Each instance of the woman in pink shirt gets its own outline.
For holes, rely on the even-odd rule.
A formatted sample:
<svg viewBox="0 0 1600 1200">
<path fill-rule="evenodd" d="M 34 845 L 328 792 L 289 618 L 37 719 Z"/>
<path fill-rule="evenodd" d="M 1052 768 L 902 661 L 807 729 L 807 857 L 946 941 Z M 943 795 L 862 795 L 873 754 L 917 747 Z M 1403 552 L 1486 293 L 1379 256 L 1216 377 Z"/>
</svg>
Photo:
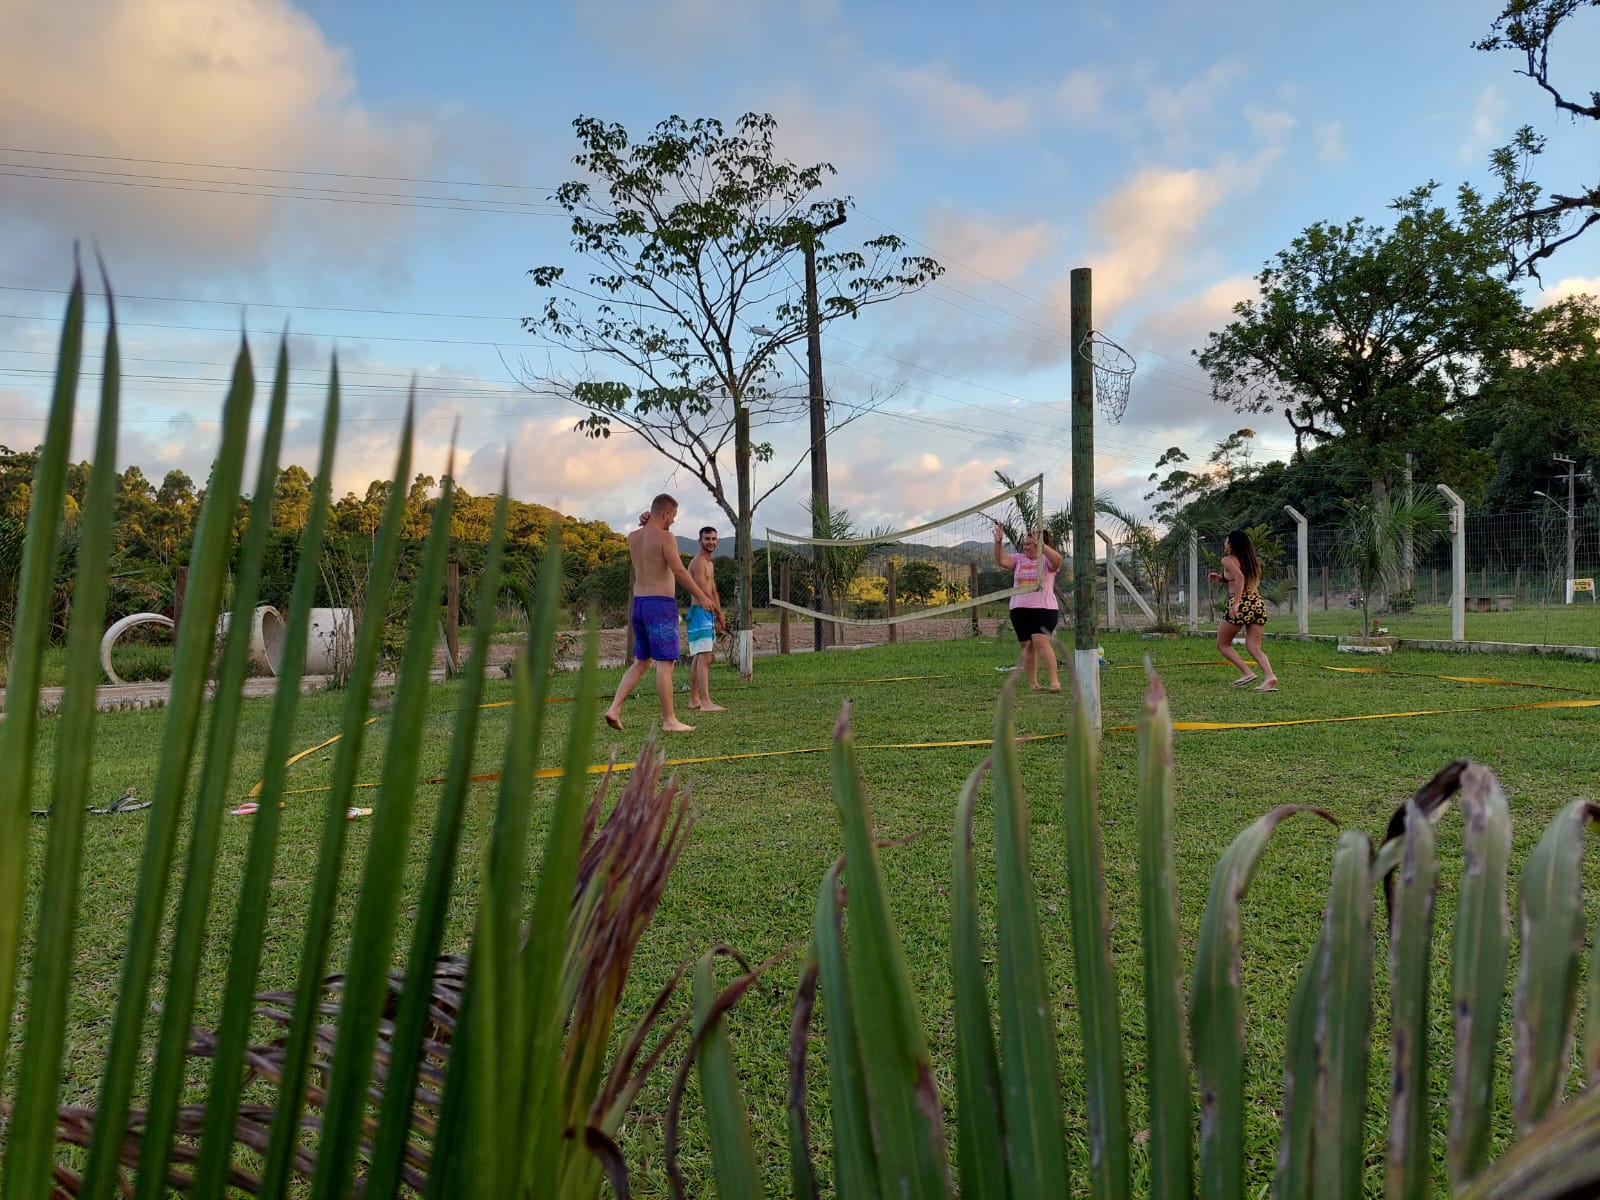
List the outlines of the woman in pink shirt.
<svg viewBox="0 0 1600 1200">
<path fill-rule="evenodd" d="M 997 524 L 994 531 L 994 553 L 997 566 L 1014 570 L 1014 586 L 1039 585 L 1038 590 L 1017 593 L 1010 598 L 1010 619 L 1022 649 L 1021 664 L 1034 690 L 1039 690 L 1038 667 L 1041 660 L 1046 665 L 1049 692 L 1060 692 L 1058 666 L 1051 637 L 1059 619 L 1055 587 L 1056 579 L 1063 557 L 1045 540 L 1041 548 L 1035 533 L 1024 534 L 1021 552 L 1014 555 L 1003 552 L 1003 529 Z"/>
</svg>

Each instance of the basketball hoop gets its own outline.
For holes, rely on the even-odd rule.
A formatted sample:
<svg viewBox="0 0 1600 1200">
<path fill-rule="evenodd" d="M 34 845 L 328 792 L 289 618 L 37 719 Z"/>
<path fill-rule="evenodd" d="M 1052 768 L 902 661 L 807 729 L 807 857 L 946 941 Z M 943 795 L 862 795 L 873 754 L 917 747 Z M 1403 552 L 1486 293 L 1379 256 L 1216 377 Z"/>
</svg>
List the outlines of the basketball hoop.
<svg viewBox="0 0 1600 1200">
<path fill-rule="evenodd" d="M 1131 389 L 1131 380 L 1138 365 L 1132 355 L 1108 336 L 1096 330 L 1092 330 L 1082 339 L 1077 351 L 1092 366 L 1096 403 L 1103 417 L 1112 423 L 1119 423 L 1125 413 Z"/>
</svg>

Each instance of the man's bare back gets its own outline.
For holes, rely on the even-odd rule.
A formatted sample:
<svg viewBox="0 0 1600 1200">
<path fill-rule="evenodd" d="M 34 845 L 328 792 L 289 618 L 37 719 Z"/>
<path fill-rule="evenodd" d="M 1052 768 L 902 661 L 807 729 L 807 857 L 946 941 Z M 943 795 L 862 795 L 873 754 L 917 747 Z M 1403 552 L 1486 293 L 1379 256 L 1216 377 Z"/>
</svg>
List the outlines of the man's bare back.
<svg viewBox="0 0 1600 1200">
<path fill-rule="evenodd" d="M 654 665 L 662 716 L 661 728 L 668 732 L 692 732 L 692 727 L 677 720 L 673 709 L 672 672 L 679 651 L 675 583 L 682 584 L 698 604 L 716 606 L 715 589 L 703 589 L 683 565 L 671 527 L 677 515 L 677 502 L 665 493 L 655 498 L 649 512 L 641 516 L 641 525 L 627 535 L 633 584 L 634 663 L 626 670 L 603 717 L 611 728 L 622 731 L 621 706 L 645 670 Z"/>
<path fill-rule="evenodd" d="M 675 596 L 675 573 L 672 568 L 675 564 L 682 570 L 676 539 L 669 530 L 653 521 L 629 533 L 628 539 L 633 578 L 633 594 L 637 596 Z"/>
</svg>

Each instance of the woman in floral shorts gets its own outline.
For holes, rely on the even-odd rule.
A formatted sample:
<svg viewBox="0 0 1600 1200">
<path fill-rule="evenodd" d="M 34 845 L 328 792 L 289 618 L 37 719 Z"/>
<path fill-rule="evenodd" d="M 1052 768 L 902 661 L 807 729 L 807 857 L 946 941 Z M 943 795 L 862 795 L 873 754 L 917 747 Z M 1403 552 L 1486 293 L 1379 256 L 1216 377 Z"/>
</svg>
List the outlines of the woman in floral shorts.
<svg viewBox="0 0 1600 1200">
<path fill-rule="evenodd" d="M 1225 538 L 1221 572 L 1208 572 L 1210 580 L 1227 583 L 1230 599 L 1219 624 L 1217 647 L 1225 658 L 1239 669 L 1240 677 L 1234 681 L 1234 686 L 1245 686 L 1262 679 L 1254 691 L 1275 692 L 1279 684 L 1261 642 L 1267 615 L 1265 603 L 1260 593 L 1261 572 L 1259 562 L 1249 535 L 1242 530 L 1233 530 Z M 1233 647 L 1233 640 L 1242 629 L 1245 633 L 1246 649 L 1261 670 L 1259 675 L 1249 667 Z"/>
</svg>

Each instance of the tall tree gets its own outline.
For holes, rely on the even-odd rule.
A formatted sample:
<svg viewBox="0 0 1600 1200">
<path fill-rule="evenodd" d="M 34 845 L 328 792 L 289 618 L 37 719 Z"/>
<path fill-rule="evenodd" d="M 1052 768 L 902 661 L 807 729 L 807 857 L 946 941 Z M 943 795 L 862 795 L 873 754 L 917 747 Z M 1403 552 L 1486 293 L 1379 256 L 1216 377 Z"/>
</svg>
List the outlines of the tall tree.
<svg viewBox="0 0 1600 1200">
<path fill-rule="evenodd" d="M 156 493 L 154 506 L 147 531 L 148 549 L 163 566 L 171 564 L 189 538 L 198 509 L 197 497 L 193 481 L 183 470 L 173 469 L 168 471 Z"/>
<path fill-rule="evenodd" d="M 275 486 L 272 507 L 272 528 L 298 533 L 302 531 L 309 519 L 312 500 L 312 478 L 306 469 L 296 464 L 292 464 L 279 470 Z"/>
<path fill-rule="evenodd" d="M 1501 251 L 1497 216 L 1469 187 L 1460 188 L 1455 218 L 1433 200 L 1436 185 L 1429 184 L 1396 201 L 1393 229 L 1369 224 L 1359 217 L 1343 225 L 1320 223 L 1307 228 L 1258 275 L 1259 297 L 1234 305 L 1235 321 L 1210 337 L 1197 357 L 1211 379 L 1213 398 L 1241 412 L 1260 413 L 1280 406 L 1295 434 L 1297 452 L 1339 436 L 1359 456 L 1380 497 L 1400 470 L 1405 449 L 1438 435 L 1439 419 L 1458 410 L 1488 373 L 1522 342 L 1525 310 L 1516 292 L 1499 274 Z"/>
<path fill-rule="evenodd" d="M 0 514 L 22 522 L 26 521 L 32 493 L 32 486 L 39 459 L 38 447 L 31 451 L 14 451 L 0 443 Z"/>
<path fill-rule="evenodd" d="M 122 473 L 119 479 L 115 501 L 115 528 L 119 545 L 139 551 L 148 545 L 149 526 L 155 509 L 156 490 L 138 466 L 130 465 Z"/>
<path fill-rule="evenodd" d="M 1499 203 L 1504 211 L 1508 259 L 1514 275 L 1524 271 L 1538 279 L 1538 264 L 1600 222 L 1600 179 L 1565 192 L 1548 191 L 1531 178 L 1534 161 L 1546 150 L 1547 138 L 1529 126 L 1521 126 L 1509 144 L 1494 151 L 1490 161 L 1503 187 Z M 1553 82 L 1550 53 L 1564 26 L 1570 36 L 1573 21 L 1584 8 L 1600 8 L 1600 0 L 1508 0 L 1487 36 L 1474 44 L 1478 50 L 1492 52 L 1508 50 L 1523 56 L 1526 66 L 1518 70 L 1545 91 L 1559 113 L 1600 122 L 1600 91 L 1588 90 L 1588 103 L 1576 98 L 1584 85 Z"/>
<path fill-rule="evenodd" d="M 438 486 L 438 480 L 429 474 L 417 473 L 408 489 L 402 519 L 402 537 L 420 540 L 426 536 L 435 500 L 433 493 Z"/>
<path fill-rule="evenodd" d="M 1555 478 L 1565 471 L 1551 460 L 1557 453 L 1577 460 L 1577 472 L 1595 474 L 1600 465 L 1600 302 L 1590 298 L 1573 298 L 1537 311 L 1529 350 L 1504 366 L 1480 391 L 1465 411 L 1461 420 L 1467 440 L 1486 448 L 1493 460 L 1494 473 L 1487 483 L 1485 506 L 1492 509 L 1522 509 L 1532 503 L 1534 490 L 1557 491 L 1564 495 L 1564 485 Z"/>
<path fill-rule="evenodd" d="M 849 203 L 817 194 L 835 170 L 827 163 L 800 167 L 775 155 L 773 117 L 748 113 L 729 132 L 718 120 L 669 117 L 636 144 L 621 125 L 581 116 L 574 123 L 581 151 L 573 160 L 587 178 L 561 185 L 555 197 L 571 218 L 572 245 L 587 265 L 573 280 L 561 266 L 540 266 L 529 272 L 543 294 L 542 311 L 524 324 L 552 344 L 581 356 L 590 375 L 554 385 L 589 413 L 577 426 L 590 437 L 608 437 L 614 424 L 630 430 L 703 484 L 736 528 L 739 629 L 749 630 L 752 598 L 752 517 L 759 503 L 790 477 L 801 458 L 757 497 L 751 464 L 773 458 L 771 442 L 755 442 L 753 430 L 801 416 L 805 398 L 780 392 L 774 357 L 808 336 L 808 310 L 790 260 L 808 246 L 816 250 L 820 321 L 824 324 L 922 287 L 942 272 L 933 259 L 905 254 L 902 241 L 889 233 L 861 243 L 861 249 L 820 252 L 816 229 Z"/>
</svg>

